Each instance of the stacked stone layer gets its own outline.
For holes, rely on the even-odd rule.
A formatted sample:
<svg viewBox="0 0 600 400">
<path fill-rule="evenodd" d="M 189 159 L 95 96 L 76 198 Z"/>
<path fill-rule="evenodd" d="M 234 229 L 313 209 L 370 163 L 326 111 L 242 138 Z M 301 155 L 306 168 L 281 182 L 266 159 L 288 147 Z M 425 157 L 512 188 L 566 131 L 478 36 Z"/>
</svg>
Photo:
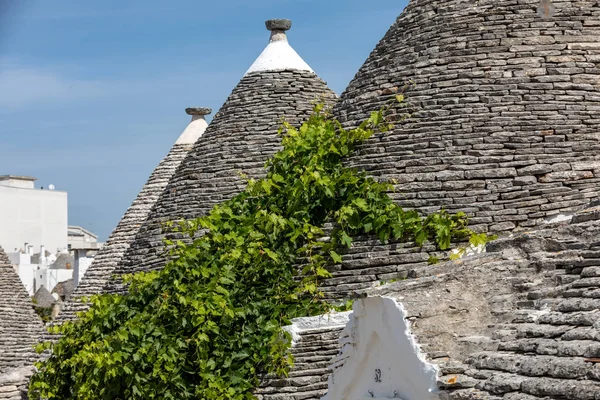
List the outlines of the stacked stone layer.
<svg viewBox="0 0 600 400">
<path fill-rule="evenodd" d="M 494 242 L 488 245 L 488 253 L 438 265 L 414 268 L 408 279 L 360 291 L 356 295 L 395 297 L 407 309 L 411 330 L 428 360 L 439 367 L 440 398 L 450 400 L 559 400 L 591 400 L 600 398 L 600 303 L 600 245 L 597 239 L 600 234 L 600 206 L 594 205 L 575 215 L 573 222 Z M 318 399 L 298 392 L 303 386 L 302 380 L 296 378 L 302 369 L 295 366 L 290 379 L 264 383 L 260 393 L 291 393 L 298 398 Z M 355 338 L 336 327 L 319 332 L 331 339 L 339 335 L 339 343 L 351 343 Z M 307 338 L 302 347 L 319 346 L 319 339 Z M 324 382 L 331 372 L 325 369 L 321 380 L 311 374 L 312 382 Z M 343 363 L 336 363 L 336 368 L 343 368 Z M 294 347 L 295 354 L 302 349 Z"/>
<path fill-rule="evenodd" d="M 41 337 L 44 330 L 42 321 L 34 311 L 33 304 L 18 276 L 4 252 L 0 247 L 0 293 L 3 293 L 0 297 L 0 374 L 10 368 L 14 368 L 29 364 L 38 359 L 33 347 Z"/>
<path fill-rule="evenodd" d="M 58 322 L 76 318 L 76 312 L 87 310 L 88 304 L 80 301 L 82 297 L 102 293 L 104 286 L 109 280 L 118 264 L 122 261 L 123 257 L 148 217 L 150 211 L 176 170 L 194 144 L 175 144 L 167 155 L 159 164 L 153 172 L 144 186 L 102 248 L 95 257 L 94 260 L 59 316 Z"/>
<path fill-rule="evenodd" d="M 283 119 L 297 126 L 311 114 L 315 102 L 322 101 L 329 105 L 335 100 L 336 96 L 317 75 L 309 71 L 288 70 L 282 71 L 266 71 L 247 74 L 239 83 L 214 118 L 202 138 L 182 163 L 164 191 L 137 235 L 134 243 L 127 252 L 124 261 L 115 271 L 116 275 L 162 268 L 166 262 L 164 238 L 169 237 L 163 227 L 166 222 L 203 216 L 215 205 L 234 196 L 245 188 L 245 182 L 240 173 L 253 178 L 264 176 L 264 162 L 280 148 L 279 128 Z M 109 291 L 121 291 L 120 280 L 116 279 L 105 287 Z"/>
<path fill-rule="evenodd" d="M 321 287 L 326 299 L 336 301 L 342 301 L 355 296 L 357 292 L 376 287 L 389 282 L 414 277 L 423 269 L 427 270 L 430 256 L 447 257 L 446 252 L 439 252 L 434 245 L 428 243 L 421 247 L 412 242 L 404 242 L 392 241 L 387 244 L 382 244 L 377 238 L 369 237 L 354 238 L 351 249 L 340 249 L 343 263 L 328 267 L 332 277 L 322 282 Z"/>
<path fill-rule="evenodd" d="M 541 231 L 536 233 L 546 244 L 545 248 L 539 248 L 532 239 L 524 241 L 524 246 L 519 245 L 522 256 L 521 261 L 527 261 L 545 274 L 554 274 L 553 285 L 536 285 L 534 281 L 526 294 L 526 300 L 519 302 L 518 307 L 506 315 L 508 323 L 496 326 L 490 338 L 492 345 L 489 349 L 480 349 L 469 356 L 466 361 L 468 366 L 463 373 L 471 379 L 474 388 L 458 390 L 450 399 L 479 398 L 470 393 L 486 393 L 487 398 L 511 400 L 516 399 L 566 399 L 579 400 L 600 398 L 600 306 L 598 302 L 600 287 L 600 248 L 597 239 L 600 230 L 599 207 L 592 207 L 575 216 L 573 224 L 557 231 Z M 505 254 L 511 252 L 511 248 L 499 248 Z"/>
<path fill-rule="evenodd" d="M 597 2 L 581 1 L 556 2 L 557 15 L 547 22 L 535 13 L 540 0 L 412 0 L 366 61 L 337 104 L 335 114 L 349 126 L 355 125 L 379 108 L 408 83 L 406 96 L 413 117 L 397 125 L 392 132 L 372 139 L 350 163 L 384 179 L 398 181 L 394 195 L 400 205 L 430 211 L 444 207 L 451 211 L 468 211 L 478 229 L 498 232 L 537 226 L 544 220 L 575 211 L 598 196 L 600 179 L 600 85 L 600 6 Z"/>
<path fill-rule="evenodd" d="M 0 248 L 0 379 L 0 399 L 21 399 L 20 389 L 27 383 L 27 377 L 31 374 L 32 364 L 40 358 L 33 348 L 41 339 L 44 332 L 44 327 L 42 321 L 34 311 L 33 304 L 4 251 Z"/>
<path fill-rule="evenodd" d="M 293 400 L 318 400 L 327 393 L 327 378 L 331 372 L 330 367 L 330 360 L 340 351 L 339 337 L 343 327 L 336 327 L 314 329 L 303 332 L 291 351 L 295 360 L 294 367 L 288 378 L 274 378 L 266 380 L 255 392 L 259 400 L 278 400 L 282 399 Z"/>
</svg>

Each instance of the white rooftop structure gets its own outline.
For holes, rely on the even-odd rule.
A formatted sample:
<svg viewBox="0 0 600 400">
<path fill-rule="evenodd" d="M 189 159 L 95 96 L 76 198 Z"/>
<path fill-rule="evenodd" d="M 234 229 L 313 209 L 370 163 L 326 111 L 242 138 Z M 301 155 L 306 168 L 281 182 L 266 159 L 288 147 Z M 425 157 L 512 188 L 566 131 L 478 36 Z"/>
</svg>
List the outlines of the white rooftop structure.
<svg viewBox="0 0 600 400">
<path fill-rule="evenodd" d="M 291 20 L 280 19 L 278 20 L 270 20 L 266 22 L 267 29 L 271 31 L 271 35 L 269 43 L 265 49 L 248 70 L 245 75 L 247 75 L 253 72 L 266 71 L 293 70 L 307 71 L 314 72 L 311 68 L 288 43 L 287 36 L 285 32 L 291 28 Z"/>
<path fill-rule="evenodd" d="M 188 115 L 193 116 L 191 121 L 186 128 L 182 133 L 177 140 L 175 144 L 193 144 L 200 138 L 207 128 L 208 124 L 205 118 L 207 114 L 208 115 L 213 111 L 209 108 L 203 107 L 190 107 L 185 110 Z"/>
<path fill-rule="evenodd" d="M 33 177 L 28 176 L 6 175 L 2 175 L 0 178 L 0 186 L 14 187 L 28 189 L 33 189 L 35 184 L 34 183 L 37 179 Z"/>
</svg>

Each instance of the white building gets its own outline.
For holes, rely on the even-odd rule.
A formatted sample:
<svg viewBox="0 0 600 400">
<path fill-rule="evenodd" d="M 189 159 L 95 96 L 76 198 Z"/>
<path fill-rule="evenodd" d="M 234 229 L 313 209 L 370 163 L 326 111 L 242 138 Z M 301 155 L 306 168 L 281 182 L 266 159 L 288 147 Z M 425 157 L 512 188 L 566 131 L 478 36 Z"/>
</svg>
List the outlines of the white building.
<svg viewBox="0 0 600 400">
<path fill-rule="evenodd" d="M 72 279 L 76 285 L 91 263 L 95 254 L 104 244 L 97 241 L 97 235 L 81 227 L 68 225 L 67 193 L 63 191 L 56 191 L 53 186 L 37 189 L 34 184 L 36 178 L 23 176 L 3 175 L 0 179 L 0 244 L 5 250 L 29 294 L 33 295 L 41 286 L 45 286 L 48 291 L 52 291 L 57 284 Z"/>
<path fill-rule="evenodd" d="M 59 283 L 72 279 L 74 274 L 73 259 L 66 250 L 58 254 L 49 254 L 42 245 L 39 253 L 34 254 L 32 246 L 28 246 L 28 252 L 11 252 L 7 253 L 9 259 L 15 268 L 27 292 L 31 295 L 35 294 L 40 287 L 44 286 L 48 291 L 52 291 L 55 286 Z"/>
<path fill-rule="evenodd" d="M 27 243 L 37 249 L 44 245 L 52 253 L 68 249 L 68 204 L 67 193 L 63 191 L 51 190 L 52 186 L 46 189 L 36 189 L 34 183 L 37 178 L 22 176 L 5 175 L 0 177 L 0 243 L 4 248 L 6 252 L 13 252 L 17 250 L 28 251 L 22 247 Z"/>
<path fill-rule="evenodd" d="M 74 272 L 73 277 L 75 286 L 79 285 L 79 282 L 91 264 L 98 251 L 104 244 L 103 242 L 97 242 L 98 236 L 91 232 L 79 226 L 68 226 L 68 246 L 69 252 L 74 258 Z"/>
<path fill-rule="evenodd" d="M 98 237 L 97 235 L 84 228 L 79 226 L 69 225 L 68 228 L 68 246 L 69 250 L 84 247 L 89 247 L 90 250 L 95 249 L 99 249 L 104 244 L 97 241 Z"/>
</svg>

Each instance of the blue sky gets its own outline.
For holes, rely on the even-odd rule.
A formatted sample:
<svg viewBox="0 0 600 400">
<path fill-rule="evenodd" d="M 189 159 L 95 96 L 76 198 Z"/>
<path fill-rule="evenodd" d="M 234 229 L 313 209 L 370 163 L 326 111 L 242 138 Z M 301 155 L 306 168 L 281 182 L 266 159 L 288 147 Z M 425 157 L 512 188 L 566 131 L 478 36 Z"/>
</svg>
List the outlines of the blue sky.
<svg viewBox="0 0 600 400">
<path fill-rule="evenodd" d="M 290 43 L 305 60 L 337 93 L 341 93 L 376 44 L 406 5 L 407 0 L 379 0 L 376 6 L 362 0 L 237 0 L 205 1 L 112 0 L 92 1 L 70 0 L 0 0 L 0 174 L 32 175 L 39 178 L 38 187 L 50 184 L 69 192 L 69 223 L 86 227 L 106 239 L 159 161 L 165 155 L 190 120 L 183 110 L 190 106 L 210 106 L 216 111 L 269 40 L 263 21 L 272 18 L 293 19 L 293 27 L 289 34 Z"/>
</svg>

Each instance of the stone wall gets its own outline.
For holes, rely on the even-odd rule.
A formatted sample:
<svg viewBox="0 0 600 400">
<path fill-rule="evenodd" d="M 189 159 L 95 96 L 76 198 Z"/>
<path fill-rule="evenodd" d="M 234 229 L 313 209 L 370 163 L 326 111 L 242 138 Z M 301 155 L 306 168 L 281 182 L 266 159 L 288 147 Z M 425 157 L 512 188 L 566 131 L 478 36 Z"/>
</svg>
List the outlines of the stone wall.
<svg viewBox="0 0 600 400">
<path fill-rule="evenodd" d="M 27 384 L 33 372 L 33 367 L 29 366 L 30 367 L 24 367 L 11 369 L 0 374 L 0 400 L 27 400 Z"/>
<path fill-rule="evenodd" d="M 430 256 L 446 257 L 448 252 L 441 252 L 433 245 L 428 243 L 421 247 L 410 241 L 405 242 L 393 241 L 384 245 L 375 237 L 364 236 L 355 238 L 350 249 L 339 249 L 343 262 L 329 267 L 332 277 L 322 282 L 321 288 L 327 300 L 342 300 L 355 297 L 357 292 L 376 287 L 398 280 L 417 277 L 422 271 L 430 269 L 428 261 Z"/>
<path fill-rule="evenodd" d="M 366 61 L 337 104 L 335 114 L 351 127 L 366 117 L 369 112 L 378 109 L 408 82 L 413 84 L 406 94 L 413 118 L 397 125 L 391 133 L 374 137 L 350 163 L 380 178 L 397 181 L 395 199 L 403 206 L 429 211 L 444 207 L 452 211 L 467 210 L 478 229 L 499 232 L 536 226 L 547 220 L 578 209 L 597 197 L 600 180 L 600 67 L 600 4 L 593 1 L 554 1 L 558 13 L 546 22 L 535 13 L 540 0 L 412 0 Z"/>
<path fill-rule="evenodd" d="M 295 319 L 288 329 L 293 335 L 293 347 L 291 351 L 294 358 L 294 366 L 288 377 L 283 378 L 273 377 L 265 377 L 261 385 L 256 389 L 255 394 L 259 400 L 318 400 L 327 393 L 327 378 L 331 372 L 330 365 L 331 359 L 339 352 L 341 345 L 338 340 L 344 327 L 348 321 L 350 312 L 320 316 Z"/>
<path fill-rule="evenodd" d="M 600 353 L 600 294 L 600 247 L 597 240 L 600 230 L 600 203 L 594 203 L 575 215 L 571 223 L 564 223 L 489 243 L 488 253 L 438 265 L 415 268 L 413 277 L 356 292 L 358 296 L 394 298 L 405 308 L 410 330 L 427 359 L 439 368 L 438 384 L 440 400 L 530 400 L 545 399 L 593 400 L 600 396 L 600 375 L 597 370 Z M 330 341 L 339 336 L 338 347 L 347 346 L 329 365 L 344 379 L 331 380 L 329 384 L 354 384 L 345 378 L 346 364 L 352 371 L 353 363 L 368 358 L 369 352 L 359 353 L 357 359 L 351 353 L 365 346 L 372 336 L 355 332 L 349 324 L 343 332 L 337 327 L 323 329 L 319 335 L 327 335 Z M 303 397 L 302 384 L 293 379 L 265 382 L 260 393 L 290 393 L 291 398 L 319 400 L 314 393 Z M 301 348 L 311 348 L 319 355 L 319 338 L 306 337 L 301 343 Z M 371 309 L 372 318 L 386 320 L 383 310 Z M 313 382 L 320 382 L 332 372 L 324 368 L 322 379 L 312 374 Z M 386 330 L 372 329 L 374 335 L 385 336 Z M 302 369 L 294 367 L 290 376 L 298 376 Z M 369 320 L 364 313 L 354 318 Z M 293 352 L 302 352 L 297 342 Z M 373 370 L 365 370 L 365 374 L 372 376 Z"/>
</svg>

